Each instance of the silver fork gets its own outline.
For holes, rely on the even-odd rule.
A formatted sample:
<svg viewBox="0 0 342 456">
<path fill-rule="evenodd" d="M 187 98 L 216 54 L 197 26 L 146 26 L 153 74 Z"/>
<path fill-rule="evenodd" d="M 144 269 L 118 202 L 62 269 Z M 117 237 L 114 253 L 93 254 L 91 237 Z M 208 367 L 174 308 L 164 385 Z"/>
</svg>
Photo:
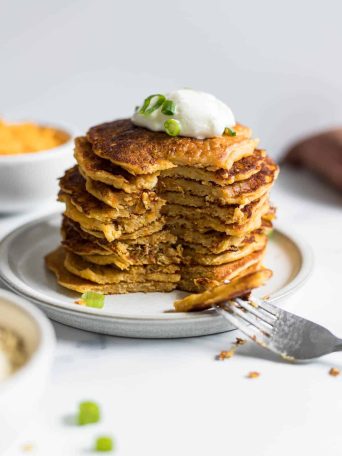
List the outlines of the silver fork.
<svg viewBox="0 0 342 456">
<path fill-rule="evenodd" d="M 342 351 L 342 339 L 338 339 L 327 329 L 317 324 L 288 312 L 273 305 L 268 302 L 253 297 L 247 301 L 238 298 L 234 300 L 219 305 L 215 308 L 219 313 L 254 341 L 260 345 L 278 354 L 288 360 L 305 360 L 314 358 L 337 351 Z"/>
</svg>

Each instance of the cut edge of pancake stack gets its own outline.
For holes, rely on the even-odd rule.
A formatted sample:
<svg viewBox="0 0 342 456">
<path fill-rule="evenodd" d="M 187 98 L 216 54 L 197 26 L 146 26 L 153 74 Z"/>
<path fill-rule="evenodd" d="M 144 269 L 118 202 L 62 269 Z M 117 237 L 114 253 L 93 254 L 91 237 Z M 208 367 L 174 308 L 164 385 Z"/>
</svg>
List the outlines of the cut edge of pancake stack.
<svg viewBox="0 0 342 456">
<path fill-rule="evenodd" d="M 86 136 L 75 140 L 75 157 L 78 164 L 67 171 L 60 181 L 59 200 L 65 203 L 62 227 L 62 245 L 46 257 L 47 267 L 56 274 L 58 282 L 65 287 L 79 292 L 94 291 L 109 294 L 136 292 L 170 291 L 176 288 L 192 292 L 200 292 L 263 269 L 262 263 L 275 212 L 269 201 L 269 192 L 278 174 L 278 166 L 267 156 L 265 151 L 257 148 L 258 140 L 252 138 L 250 129 L 237 124 L 233 134 L 202 140 L 184 137 L 171 137 L 162 132 L 155 132 L 134 126 L 130 120 L 126 119 L 104 124 L 91 128 Z"/>
</svg>

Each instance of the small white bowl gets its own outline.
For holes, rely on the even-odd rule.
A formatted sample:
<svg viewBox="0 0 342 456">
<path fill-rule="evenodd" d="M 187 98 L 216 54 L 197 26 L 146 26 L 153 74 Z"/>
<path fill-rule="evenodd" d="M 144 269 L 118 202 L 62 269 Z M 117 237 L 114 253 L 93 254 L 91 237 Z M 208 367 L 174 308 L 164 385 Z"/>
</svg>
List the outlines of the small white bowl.
<svg viewBox="0 0 342 456">
<path fill-rule="evenodd" d="M 62 176 L 65 170 L 74 163 L 73 152 L 73 141 L 76 131 L 68 127 L 50 124 L 33 120 L 36 124 L 61 130 L 69 135 L 69 140 L 57 147 L 47 150 L 36 152 L 11 155 L 0 155 L 0 213 L 12 213 L 26 211 L 38 206 L 43 205 L 56 200 L 58 189 L 58 178 Z"/>
<path fill-rule="evenodd" d="M 52 362 L 55 343 L 54 331 L 51 324 L 41 311 L 27 301 L 8 291 L 0 289 L 0 326 L 11 329 L 23 339 L 29 356 L 23 367 L 6 379 L 0 382 L 0 455 L 14 444 L 25 424 L 29 422 L 31 417 L 44 390 Z"/>
</svg>

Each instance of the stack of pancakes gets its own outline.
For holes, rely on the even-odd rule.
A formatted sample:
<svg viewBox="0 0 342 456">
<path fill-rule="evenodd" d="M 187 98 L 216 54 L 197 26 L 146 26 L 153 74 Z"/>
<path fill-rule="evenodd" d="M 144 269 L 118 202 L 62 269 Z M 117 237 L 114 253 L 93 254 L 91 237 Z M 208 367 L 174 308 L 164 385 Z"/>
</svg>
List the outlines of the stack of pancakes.
<svg viewBox="0 0 342 456">
<path fill-rule="evenodd" d="M 269 191 L 278 173 L 278 167 L 263 150 L 257 149 L 258 140 L 252 138 L 250 129 L 237 124 L 233 132 L 218 137 L 202 140 L 185 137 L 171 137 L 162 132 L 155 132 L 134 126 L 130 120 L 124 119 L 96 126 L 89 130 L 86 137 L 77 138 L 75 144 L 76 166 L 68 170 L 60 181 L 59 199 L 66 205 L 62 226 L 63 245 L 46 257 L 47 266 L 57 275 L 59 283 L 67 288 L 83 292 L 90 290 L 105 293 L 122 293 L 138 291 L 169 291 L 176 288 L 188 291 L 201 291 L 261 269 L 267 241 L 267 233 L 271 229 L 274 212 L 269 203 Z"/>
</svg>

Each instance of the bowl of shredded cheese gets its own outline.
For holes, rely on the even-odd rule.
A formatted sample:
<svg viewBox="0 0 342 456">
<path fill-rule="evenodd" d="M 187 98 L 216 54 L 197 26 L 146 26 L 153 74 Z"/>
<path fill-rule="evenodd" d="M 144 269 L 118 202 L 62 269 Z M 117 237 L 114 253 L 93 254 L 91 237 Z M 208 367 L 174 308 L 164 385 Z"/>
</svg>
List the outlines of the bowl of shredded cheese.
<svg viewBox="0 0 342 456">
<path fill-rule="evenodd" d="M 41 311 L 27 301 L 8 291 L 0 289 L 0 427 L 1 431 L 0 446 L 0 454 L 2 454 L 14 444 L 27 423 L 29 423 L 31 414 L 35 409 L 44 391 L 52 361 L 55 341 L 54 332 L 51 324 Z"/>
<path fill-rule="evenodd" d="M 33 208 L 45 205 L 55 200 L 57 192 L 57 180 L 73 162 L 73 139 L 75 132 L 71 128 L 47 124 L 42 122 L 23 121 L 11 122 L 0 119 L 0 213 L 28 211 Z"/>
</svg>

